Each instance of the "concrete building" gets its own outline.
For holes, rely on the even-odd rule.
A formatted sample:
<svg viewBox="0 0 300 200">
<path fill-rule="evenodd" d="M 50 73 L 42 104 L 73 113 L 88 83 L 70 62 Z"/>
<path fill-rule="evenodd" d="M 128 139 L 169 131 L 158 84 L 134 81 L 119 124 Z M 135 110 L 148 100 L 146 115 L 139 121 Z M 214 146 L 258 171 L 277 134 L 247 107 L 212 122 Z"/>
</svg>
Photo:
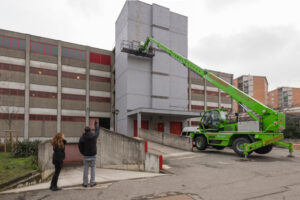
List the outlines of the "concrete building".
<svg viewBox="0 0 300 200">
<path fill-rule="evenodd" d="M 100 119 L 100 125 L 104 127 L 110 128 L 111 110 L 111 71 L 114 59 L 114 55 L 112 51 L 104 50 L 41 37 L 4 30 L 0 30 L 0 131 L 8 130 L 10 121 L 13 129 L 19 137 L 28 138 L 36 138 L 40 139 L 52 137 L 58 132 L 63 132 L 69 139 L 73 138 L 76 140 L 82 133 L 85 126 L 95 119 Z"/>
<path fill-rule="evenodd" d="M 166 8 L 155 4 L 151 5 L 138 1 L 126 1 L 124 6 L 115 24 L 115 36 L 116 46 L 113 51 L 106 50 L 25 34 L 0 29 L 0 131 L 9 130 L 8 121 L 12 122 L 12 129 L 16 131 L 19 137 L 28 138 L 48 139 L 58 132 L 64 132 L 69 140 L 77 142 L 85 125 L 92 125 L 94 120 L 100 120 L 100 126 L 112 129 L 129 136 L 138 136 L 138 127 L 180 134 L 183 126 L 198 125 L 199 112 L 205 109 L 224 107 L 232 111 L 232 99 L 227 95 L 192 72 L 160 50 L 155 48 L 155 56 L 151 58 L 142 58 L 121 52 L 123 40 L 132 41 L 144 41 L 147 36 L 152 36 L 183 56 L 188 56 L 188 17 L 173 12 Z M 233 75 L 219 72 L 213 72 L 231 84 Z"/>
<path fill-rule="evenodd" d="M 268 103 L 269 107 L 276 109 L 283 109 L 295 107 L 300 107 L 300 88 L 284 87 L 280 87 L 276 89 L 269 92 L 268 91 L 268 96 L 269 100 Z"/>
<path fill-rule="evenodd" d="M 265 105 L 268 105 L 268 82 L 266 77 L 264 76 L 256 76 L 248 75 L 244 75 L 234 79 L 234 84 L 236 87 L 260 102 Z M 235 104 L 235 111 L 240 113 L 245 111 L 244 110 L 244 109 L 236 103 Z"/>
<path fill-rule="evenodd" d="M 167 8 L 154 4 L 150 5 L 139 1 L 126 1 L 124 6 L 116 22 L 116 31 L 115 40 L 116 44 L 115 55 L 116 59 L 115 64 L 115 78 L 116 82 L 115 89 L 116 93 L 115 108 L 121 112 L 117 116 L 117 126 L 119 131 L 130 136 L 138 136 L 138 127 L 168 132 L 176 134 L 180 134 L 183 126 L 189 125 L 190 118 L 199 116 L 199 111 L 208 108 L 223 106 L 228 108 L 232 108 L 232 100 L 222 93 L 216 88 L 189 72 L 184 66 L 164 52 L 159 49 L 155 49 L 155 56 L 152 58 L 145 58 L 139 57 L 122 52 L 122 44 L 124 41 L 137 42 L 146 40 L 147 36 L 151 36 L 175 51 L 186 57 L 188 56 L 188 21 L 187 17 L 173 12 Z M 222 73 L 229 82 L 232 83 L 232 75 Z"/>
</svg>

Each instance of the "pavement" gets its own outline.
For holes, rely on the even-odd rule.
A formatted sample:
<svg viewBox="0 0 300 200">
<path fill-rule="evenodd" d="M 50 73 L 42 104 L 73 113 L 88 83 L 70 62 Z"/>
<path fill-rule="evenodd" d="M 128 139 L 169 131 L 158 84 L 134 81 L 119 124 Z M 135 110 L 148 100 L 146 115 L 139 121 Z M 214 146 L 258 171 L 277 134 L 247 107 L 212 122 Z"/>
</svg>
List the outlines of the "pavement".
<svg viewBox="0 0 300 200">
<path fill-rule="evenodd" d="M 134 179 L 147 178 L 151 177 L 162 176 L 163 174 L 154 173 L 140 172 L 134 171 L 116 170 L 108 169 L 96 168 L 96 172 L 95 182 L 98 184 L 103 184 L 108 183 L 125 180 Z M 83 167 L 81 166 L 79 167 L 69 167 L 63 168 L 59 177 L 58 184 L 59 187 L 65 188 L 77 186 L 81 186 L 83 182 Z M 5 191 L 0 193 L 0 194 L 15 193 L 32 191 L 41 190 L 48 190 L 50 186 L 50 181 L 47 182 L 29 186 Z"/>
</svg>

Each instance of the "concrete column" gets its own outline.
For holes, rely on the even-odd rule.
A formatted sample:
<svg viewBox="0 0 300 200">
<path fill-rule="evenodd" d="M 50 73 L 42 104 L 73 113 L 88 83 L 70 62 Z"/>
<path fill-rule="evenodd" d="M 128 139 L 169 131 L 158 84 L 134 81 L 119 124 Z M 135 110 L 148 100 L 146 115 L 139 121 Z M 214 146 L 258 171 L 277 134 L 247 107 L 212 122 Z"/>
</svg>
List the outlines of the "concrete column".
<svg viewBox="0 0 300 200">
<path fill-rule="evenodd" d="M 139 131 L 141 127 L 141 113 L 137 113 L 137 135 L 139 138 Z"/>
<path fill-rule="evenodd" d="M 85 117 L 86 119 L 86 126 L 89 126 L 90 107 L 90 101 L 89 99 L 90 95 L 90 79 L 89 75 L 90 76 L 89 55 L 89 50 L 90 52 L 89 48 L 87 48 L 86 55 L 86 113 L 85 111 L 86 115 Z"/>
<path fill-rule="evenodd" d="M 30 36 L 28 35 L 26 35 L 26 52 L 25 69 L 25 99 L 24 116 L 24 139 L 28 139 L 29 137 L 29 102 L 30 84 Z"/>
<path fill-rule="evenodd" d="M 57 75 L 58 75 L 57 78 L 57 131 L 58 133 L 61 132 L 61 103 L 62 89 L 61 85 L 62 81 L 62 61 L 61 63 L 62 58 L 61 51 L 62 53 L 62 48 L 61 41 L 59 41 L 58 44 L 58 56 Z"/>
<path fill-rule="evenodd" d="M 204 78 L 204 110 L 208 109 L 207 108 L 207 82 Z"/>
<path fill-rule="evenodd" d="M 221 91 L 222 90 L 218 89 L 218 108 L 221 108 Z"/>
</svg>

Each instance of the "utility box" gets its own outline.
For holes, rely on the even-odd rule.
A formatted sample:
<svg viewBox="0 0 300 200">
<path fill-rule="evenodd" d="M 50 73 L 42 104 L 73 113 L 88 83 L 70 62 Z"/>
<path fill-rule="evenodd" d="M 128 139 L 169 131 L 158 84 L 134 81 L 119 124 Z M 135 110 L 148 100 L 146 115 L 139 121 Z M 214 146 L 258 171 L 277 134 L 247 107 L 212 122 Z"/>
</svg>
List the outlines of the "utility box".
<svg viewBox="0 0 300 200">
<path fill-rule="evenodd" d="M 259 122 L 257 121 L 241 121 L 243 122 L 238 122 L 238 131 L 241 132 L 259 132 Z"/>
</svg>

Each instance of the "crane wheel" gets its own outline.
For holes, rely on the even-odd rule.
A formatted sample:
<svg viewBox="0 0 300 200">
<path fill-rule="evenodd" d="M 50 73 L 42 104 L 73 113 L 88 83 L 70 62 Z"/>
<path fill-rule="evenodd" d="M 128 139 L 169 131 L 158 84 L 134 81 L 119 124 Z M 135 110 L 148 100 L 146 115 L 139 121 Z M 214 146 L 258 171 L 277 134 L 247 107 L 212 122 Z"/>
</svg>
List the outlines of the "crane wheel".
<svg viewBox="0 0 300 200">
<path fill-rule="evenodd" d="M 243 155 L 244 151 L 243 146 L 245 143 L 250 143 L 250 140 L 248 138 L 244 137 L 239 137 L 235 139 L 233 143 L 232 147 L 235 153 L 240 156 L 244 156 L 244 153 Z M 248 155 L 249 155 L 253 152 L 249 152 Z"/>
<path fill-rule="evenodd" d="M 267 145 L 269 146 L 265 146 L 255 150 L 254 151 L 259 154 L 266 154 L 272 151 L 272 147 L 274 146 L 271 145 Z"/>
<path fill-rule="evenodd" d="M 198 150 L 205 150 L 207 146 L 207 141 L 205 136 L 201 135 L 197 136 L 196 136 L 194 140 L 195 141 L 195 145 Z"/>
</svg>

